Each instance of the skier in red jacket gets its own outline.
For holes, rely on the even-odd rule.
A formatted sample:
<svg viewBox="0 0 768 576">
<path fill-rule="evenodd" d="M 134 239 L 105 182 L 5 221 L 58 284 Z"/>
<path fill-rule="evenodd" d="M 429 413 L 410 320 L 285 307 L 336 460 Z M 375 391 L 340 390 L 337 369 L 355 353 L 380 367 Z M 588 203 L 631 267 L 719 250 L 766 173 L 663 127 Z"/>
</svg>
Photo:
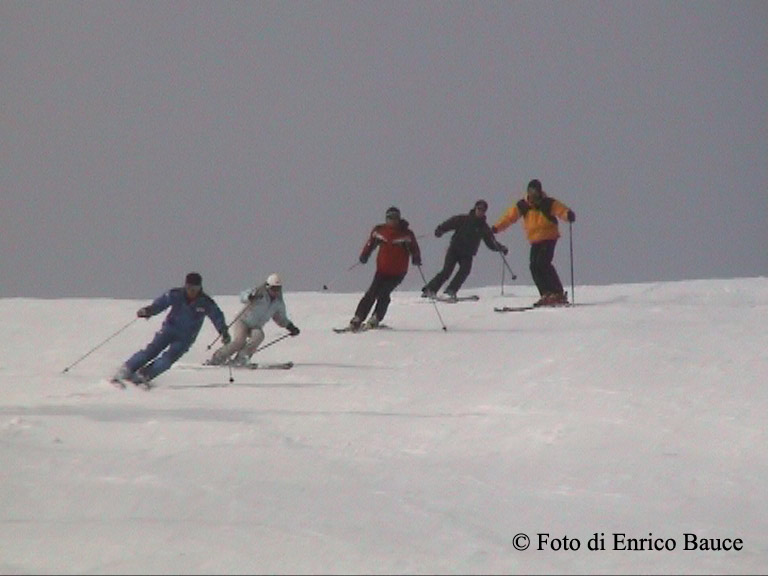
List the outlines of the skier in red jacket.
<svg viewBox="0 0 768 576">
<path fill-rule="evenodd" d="M 359 257 L 359 261 L 365 264 L 374 250 L 379 248 L 376 260 L 376 270 L 372 283 L 361 299 L 350 322 L 350 329 L 354 331 L 358 330 L 374 305 L 375 309 L 368 322 L 369 327 L 377 327 L 386 314 L 391 299 L 390 295 L 403 280 L 409 268 L 409 260 L 416 266 L 421 266 L 421 255 L 418 243 L 406 220 L 401 218 L 400 210 L 393 206 L 386 211 L 386 222 L 374 227 Z"/>
</svg>

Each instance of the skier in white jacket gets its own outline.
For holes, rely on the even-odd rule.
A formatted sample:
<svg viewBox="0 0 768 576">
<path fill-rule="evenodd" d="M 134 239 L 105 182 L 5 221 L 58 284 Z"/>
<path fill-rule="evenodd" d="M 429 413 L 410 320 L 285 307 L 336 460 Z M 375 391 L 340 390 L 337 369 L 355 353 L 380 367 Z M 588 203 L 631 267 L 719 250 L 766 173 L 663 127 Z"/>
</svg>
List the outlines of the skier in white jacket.
<svg viewBox="0 0 768 576">
<path fill-rule="evenodd" d="M 232 340 L 214 352 L 208 364 L 215 365 L 230 364 L 235 366 L 248 364 L 251 357 L 265 338 L 263 327 L 271 319 L 279 326 L 288 330 L 291 336 L 296 336 L 301 332 L 288 317 L 285 304 L 282 295 L 282 283 L 278 274 L 271 274 L 265 283 L 248 290 L 243 291 L 240 295 L 240 299 L 245 305 L 232 326 Z"/>
</svg>

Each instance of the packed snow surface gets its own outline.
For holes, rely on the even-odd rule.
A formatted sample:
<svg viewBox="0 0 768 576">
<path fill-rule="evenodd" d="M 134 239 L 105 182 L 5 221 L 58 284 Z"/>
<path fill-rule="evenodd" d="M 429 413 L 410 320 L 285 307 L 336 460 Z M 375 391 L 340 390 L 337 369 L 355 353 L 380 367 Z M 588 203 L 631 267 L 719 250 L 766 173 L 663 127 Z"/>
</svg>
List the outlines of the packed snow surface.
<svg viewBox="0 0 768 576">
<path fill-rule="evenodd" d="M 0 298 L 0 573 L 764 573 L 768 564 L 768 419 L 768 278 L 746 279 L 576 287 L 576 307 L 501 314 L 493 307 L 531 304 L 536 292 L 529 286 L 464 289 L 480 295 L 480 302 L 432 305 L 415 292 L 395 291 L 384 330 L 335 335 L 330 328 L 347 324 L 361 294 L 285 293 L 289 315 L 303 332 L 262 350 L 254 360 L 296 362 L 293 370 L 235 371 L 192 368 L 209 357 L 216 332 L 207 320 L 193 348 L 147 392 L 110 386 L 108 378 L 128 356 L 149 342 L 166 314 L 131 323 L 144 300 Z M 214 296 L 230 322 L 241 308 L 235 295 Z M 269 323 L 265 344 L 286 333 Z"/>
</svg>

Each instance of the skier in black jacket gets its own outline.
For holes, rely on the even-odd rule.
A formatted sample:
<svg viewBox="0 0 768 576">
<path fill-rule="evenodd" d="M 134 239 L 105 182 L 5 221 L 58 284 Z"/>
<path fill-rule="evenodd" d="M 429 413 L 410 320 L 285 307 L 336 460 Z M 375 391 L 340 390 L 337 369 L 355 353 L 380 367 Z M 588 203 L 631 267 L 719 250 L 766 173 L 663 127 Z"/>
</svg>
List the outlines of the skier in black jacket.
<svg viewBox="0 0 768 576">
<path fill-rule="evenodd" d="M 488 207 L 488 203 L 481 199 L 476 202 L 472 210 L 465 214 L 455 215 L 439 225 L 435 231 L 435 236 L 439 238 L 447 231 L 454 230 L 445 258 L 443 269 L 439 272 L 422 288 L 422 297 L 433 297 L 453 272 L 455 265 L 459 265 L 458 271 L 448 285 L 444 292 L 448 298 L 456 298 L 457 293 L 469 275 L 471 270 L 473 258 L 477 253 L 481 238 L 489 249 L 506 255 L 508 251 L 507 247 L 497 242 L 494 235 L 486 221 L 486 214 Z"/>
</svg>

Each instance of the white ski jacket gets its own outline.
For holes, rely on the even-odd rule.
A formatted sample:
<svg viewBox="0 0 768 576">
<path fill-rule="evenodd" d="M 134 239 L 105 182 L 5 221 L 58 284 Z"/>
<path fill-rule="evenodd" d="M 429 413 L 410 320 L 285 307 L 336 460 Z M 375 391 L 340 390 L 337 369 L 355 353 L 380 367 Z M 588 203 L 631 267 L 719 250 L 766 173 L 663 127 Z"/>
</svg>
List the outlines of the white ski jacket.
<svg viewBox="0 0 768 576">
<path fill-rule="evenodd" d="M 243 291 L 240 295 L 240 300 L 246 305 L 241 312 L 239 317 L 246 325 L 249 329 L 262 328 L 270 319 L 274 320 L 277 325 L 284 328 L 290 323 L 287 313 L 285 304 L 281 294 L 277 297 L 273 299 L 268 292 L 266 283 L 249 290 Z"/>
</svg>

